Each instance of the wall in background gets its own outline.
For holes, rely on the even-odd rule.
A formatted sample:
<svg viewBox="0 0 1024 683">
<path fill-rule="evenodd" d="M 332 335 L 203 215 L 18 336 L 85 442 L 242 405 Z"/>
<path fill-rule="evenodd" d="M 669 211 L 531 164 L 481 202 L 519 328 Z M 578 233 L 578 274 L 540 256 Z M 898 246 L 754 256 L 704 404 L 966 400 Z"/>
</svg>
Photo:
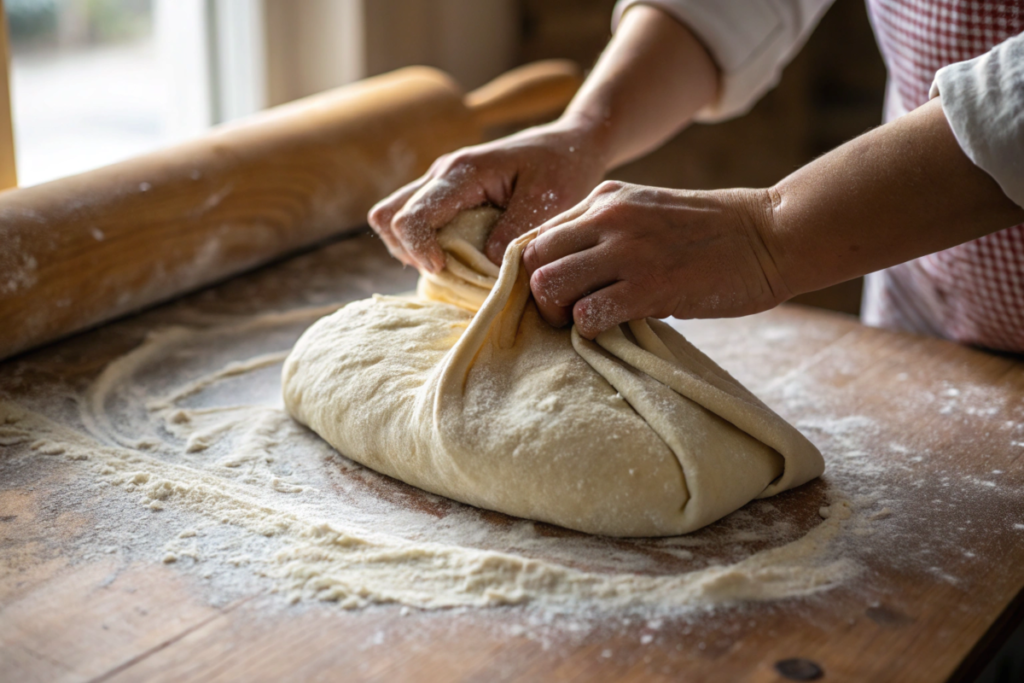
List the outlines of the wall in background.
<svg viewBox="0 0 1024 683">
<path fill-rule="evenodd" d="M 374 75 L 412 63 L 431 65 L 447 71 L 466 89 L 475 88 L 515 65 L 519 54 L 521 38 L 520 9 L 517 0 L 435 0 L 426 3 L 419 0 L 368 0 L 366 7 L 367 75 Z"/>
<path fill-rule="evenodd" d="M 356 80 L 413 64 L 429 65 L 445 70 L 467 89 L 478 86 L 514 65 L 520 54 L 521 36 L 518 0 L 306 0 L 262 0 L 265 4 L 267 40 L 268 104 L 278 104 Z"/>
<path fill-rule="evenodd" d="M 267 68 L 267 105 L 276 105 L 357 80 L 365 75 L 363 28 L 363 0 L 261 0 L 264 6 L 265 18 Z"/>
</svg>

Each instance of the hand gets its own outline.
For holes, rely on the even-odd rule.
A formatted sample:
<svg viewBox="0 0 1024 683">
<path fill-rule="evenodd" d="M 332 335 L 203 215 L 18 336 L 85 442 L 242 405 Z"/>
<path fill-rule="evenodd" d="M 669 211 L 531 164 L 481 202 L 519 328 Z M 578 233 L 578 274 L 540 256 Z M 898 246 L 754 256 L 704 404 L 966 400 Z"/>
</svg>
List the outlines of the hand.
<svg viewBox="0 0 1024 683">
<path fill-rule="evenodd" d="M 730 190 L 703 192 L 664 189 L 610 181 L 602 183 L 579 205 L 547 222 L 524 252 L 524 264 L 531 276 L 531 288 L 541 314 L 552 325 L 561 326 L 573 321 L 581 335 L 591 339 L 617 324 L 647 317 L 709 318 L 739 316 L 766 310 L 793 296 L 775 265 L 770 249 L 772 202 L 768 190 Z"/>
<path fill-rule="evenodd" d="M 487 243 L 485 252 L 492 261 L 499 265 L 509 242 L 553 216 L 575 205 L 601 180 L 605 170 L 592 128 L 581 121 L 567 121 L 564 116 L 560 121 L 522 131 L 509 137 L 471 147 L 440 157 L 424 176 L 400 189 L 374 206 L 369 215 L 369 223 L 384 241 L 391 253 L 405 264 L 434 272 L 444 269 L 445 257 L 436 240 L 436 232 L 463 210 L 486 204 L 494 205 L 505 209 Z"/>
</svg>

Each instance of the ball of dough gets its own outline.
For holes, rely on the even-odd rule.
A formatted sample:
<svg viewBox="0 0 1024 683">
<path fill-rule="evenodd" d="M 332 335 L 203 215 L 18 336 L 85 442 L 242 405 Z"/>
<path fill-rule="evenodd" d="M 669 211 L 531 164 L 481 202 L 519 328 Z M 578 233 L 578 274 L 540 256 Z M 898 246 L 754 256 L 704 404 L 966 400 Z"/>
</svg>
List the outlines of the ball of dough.
<svg viewBox="0 0 1024 683">
<path fill-rule="evenodd" d="M 449 263 L 439 275 L 422 274 L 416 298 L 378 296 L 350 304 L 313 325 L 296 344 L 283 369 L 284 400 L 290 413 L 351 459 L 422 489 L 476 506 L 591 533 L 615 536 L 662 536 L 692 532 L 751 501 L 804 483 L 822 474 L 824 461 L 814 446 L 672 328 L 656 320 L 635 321 L 606 332 L 592 343 L 569 329 L 553 329 L 540 316 L 533 302 L 520 255 L 535 233 L 528 233 L 509 246 L 500 270 L 486 259 L 481 248 L 499 212 L 483 208 L 465 212 L 438 234 Z"/>
</svg>

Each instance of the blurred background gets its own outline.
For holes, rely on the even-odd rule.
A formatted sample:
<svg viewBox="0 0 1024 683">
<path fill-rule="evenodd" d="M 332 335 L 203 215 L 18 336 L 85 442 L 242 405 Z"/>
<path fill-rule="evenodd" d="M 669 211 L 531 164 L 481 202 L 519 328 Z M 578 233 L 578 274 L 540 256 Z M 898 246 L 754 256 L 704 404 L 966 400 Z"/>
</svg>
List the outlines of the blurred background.
<svg viewBox="0 0 1024 683">
<path fill-rule="evenodd" d="M 409 64 L 430 64 L 450 72 L 469 89 L 518 64 L 549 57 L 568 57 L 589 68 L 609 37 L 613 0 L 4 0 L 11 39 L 11 88 L 17 159 L 21 185 L 30 185 L 101 166 L 199 134 L 206 128 L 277 104 Z M 870 30 L 863 0 L 837 0 L 806 47 L 787 69 L 780 85 L 743 118 L 712 126 L 695 125 L 658 151 L 613 173 L 613 177 L 637 183 L 702 189 L 770 185 L 803 163 L 880 123 L 885 72 Z M 859 309 L 860 283 L 852 282 L 800 298 L 805 303 L 853 313 Z"/>
</svg>

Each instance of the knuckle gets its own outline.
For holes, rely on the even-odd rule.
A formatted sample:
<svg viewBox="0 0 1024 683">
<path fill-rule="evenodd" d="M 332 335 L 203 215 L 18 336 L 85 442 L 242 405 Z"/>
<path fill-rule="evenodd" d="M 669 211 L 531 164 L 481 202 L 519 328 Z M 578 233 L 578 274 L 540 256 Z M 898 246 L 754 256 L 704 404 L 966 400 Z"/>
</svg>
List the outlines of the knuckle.
<svg viewBox="0 0 1024 683">
<path fill-rule="evenodd" d="M 434 177 L 443 173 L 445 169 L 450 166 L 452 162 L 452 157 L 457 153 L 448 153 L 440 156 L 435 159 L 430 166 L 427 175 Z"/>
<path fill-rule="evenodd" d="M 423 230 L 425 223 L 424 208 L 420 202 L 413 205 L 407 204 L 394 214 L 391 220 L 391 225 L 392 229 L 397 235 L 406 236 L 419 233 Z"/>
<path fill-rule="evenodd" d="M 540 265 L 539 258 L 536 248 L 527 248 L 523 253 L 522 262 L 528 273 L 532 275 L 533 273 L 537 271 Z"/>
<path fill-rule="evenodd" d="M 541 225 L 538 230 L 538 240 L 542 237 L 546 236 L 547 234 L 561 226 L 563 224 L 556 221 L 549 221 L 542 224 Z"/>
<path fill-rule="evenodd" d="M 660 293 L 666 293 L 672 286 L 671 278 L 661 270 L 656 268 L 642 268 L 632 275 L 629 281 L 630 286 L 630 294 L 647 297 L 656 296 Z"/>
<path fill-rule="evenodd" d="M 550 309 L 559 309 L 573 303 L 574 296 L 558 269 L 549 266 L 538 269 L 531 277 L 531 288 L 539 304 Z"/>
<path fill-rule="evenodd" d="M 408 220 L 408 213 L 403 209 L 394 214 L 391 219 L 390 225 L 392 233 L 397 237 L 400 238 L 406 233 Z"/>
<path fill-rule="evenodd" d="M 586 337 L 593 338 L 606 329 L 612 324 L 604 324 L 607 317 L 605 313 L 606 305 L 600 301 L 590 300 L 584 300 L 577 303 L 573 308 L 573 319 L 580 332 Z"/>
<path fill-rule="evenodd" d="M 535 270 L 531 278 L 531 288 L 542 303 L 547 303 L 553 293 L 553 281 L 552 268 L 540 268 Z"/>
<path fill-rule="evenodd" d="M 368 220 L 371 226 L 379 232 L 388 226 L 393 213 L 392 209 L 389 203 L 381 202 L 372 207 L 368 215 Z"/>
<path fill-rule="evenodd" d="M 602 194 L 608 194 L 617 192 L 621 190 L 625 187 L 625 184 L 620 181 L 612 180 L 603 180 L 595 189 L 595 194 L 601 195 Z"/>
<path fill-rule="evenodd" d="M 621 201 L 622 199 L 631 197 L 637 193 L 643 186 L 638 186 L 628 183 L 616 180 L 604 180 L 594 190 L 591 195 L 592 200 L 596 203 L 607 204 L 613 201 Z"/>
<path fill-rule="evenodd" d="M 627 208 L 621 204 L 617 203 L 601 203 L 593 208 L 589 213 L 588 217 L 592 223 L 598 224 L 607 222 L 613 225 L 601 227 L 606 230 L 618 223 L 627 212 Z"/>
<path fill-rule="evenodd" d="M 446 156 L 445 161 L 442 166 L 444 176 L 456 176 L 473 172 L 477 169 L 476 155 L 467 150 L 460 150 Z"/>
<path fill-rule="evenodd" d="M 602 331 L 629 320 L 635 319 L 648 300 L 634 283 L 627 281 L 621 281 L 618 287 L 607 292 L 597 300 L 588 312 L 591 319 L 591 325 L 598 327 Z"/>
<path fill-rule="evenodd" d="M 670 302 L 663 300 L 649 303 L 639 309 L 636 318 L 653 318 L 660 319 L 672 317 L 677 309 L 677 305 L 674 300 Z"/>
<path fill-rule="evenodd" d="M 621 209 L 611 206 L 604 206 L 589 212 L 579 226 L 581 235 L 586 235 L 588 239 L 599 245 L 605 245 L 608 250 L 614 253 L 617 260 L 628 258 L 632 255 L 633 246 L 627 242 L 631 226 Z"/>
</svg>

